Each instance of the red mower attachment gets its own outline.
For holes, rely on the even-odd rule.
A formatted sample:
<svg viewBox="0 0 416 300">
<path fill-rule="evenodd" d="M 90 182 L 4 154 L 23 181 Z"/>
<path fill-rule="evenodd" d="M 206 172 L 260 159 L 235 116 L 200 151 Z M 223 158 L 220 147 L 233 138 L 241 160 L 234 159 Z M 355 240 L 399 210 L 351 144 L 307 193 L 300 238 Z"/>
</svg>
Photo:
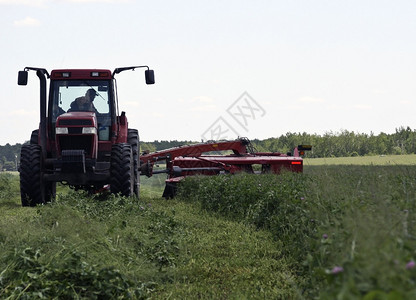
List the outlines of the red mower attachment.
<svg viewBox="0 0 416 300">
<path fill-rule="evenodd" d="M 283 154 L 279 152 L 256 152 L 250 141 L 246 138 L 241 138 L 234 141 L 209 142 L 197 144 L 181 146 L 147 154 L 140 155 L 140 168 L 141 174 L 150 177 L 154 174 L 163 173 L 168 173 L 163 197 L 168 198 L 173 197 L 176 192 L 176 184 L 186 176 L 200 175 L 234 174 L 240 172 L 259 174 L 269 173 L 278 174 L 283 170 L 287 170 L 293 172 L 303 172 L 303 160 L 301 156 L 304 152 L 312 149 L 311 145 L 300 145 L 294 149 L 293 153 Z M 153 170 L 154 164 L 160 162 L 166 162 L 166 169 L 162 170 Z M 222 151 L 231 152 L 228 154 L 221 154 Z"/>
</svg>

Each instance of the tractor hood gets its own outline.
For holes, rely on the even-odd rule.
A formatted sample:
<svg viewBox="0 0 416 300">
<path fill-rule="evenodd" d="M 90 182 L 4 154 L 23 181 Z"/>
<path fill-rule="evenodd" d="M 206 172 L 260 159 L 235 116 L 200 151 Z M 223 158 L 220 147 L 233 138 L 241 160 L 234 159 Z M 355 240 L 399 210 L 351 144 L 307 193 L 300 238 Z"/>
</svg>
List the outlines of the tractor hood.
<svg viewBox="0 0 416 300">
<path fill-rule="evenodd" d="M 63 114 L 57 118 L 56 127 L 69 126 L 83 126 L 81 127 L 89 126 L 97 128 L 97 121 L 96 116 L 94 112 L 69 112 Z"/>
<path fill-rule="evenodd" d="M 57 142 L 57 148 L 58 158 L 64 150 L 83 150 L 86 158 L 90 158 L 94 159 L 97 158 L 98 142 L 97 119 L 94 112 L 71 112 L 60 115 L 57 119 L 55 131 Z"/>
</svg>

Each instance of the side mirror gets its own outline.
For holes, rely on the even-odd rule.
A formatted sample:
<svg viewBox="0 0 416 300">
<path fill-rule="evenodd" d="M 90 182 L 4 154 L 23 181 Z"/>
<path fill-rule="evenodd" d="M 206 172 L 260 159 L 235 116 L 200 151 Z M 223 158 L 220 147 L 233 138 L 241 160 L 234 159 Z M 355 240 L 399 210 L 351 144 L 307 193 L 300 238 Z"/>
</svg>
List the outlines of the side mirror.
<svg viewBox="0 0 416 300">
<path fill-rule="evenodd" d="M 18 85 L 27 85 L 28 79 L 28 72 L 26 71 L 19 71 L 18 74 Z"/>
<path fill-rule="evenodd" d="M 145 73 L 146 84 L 153 84 L 155 83 L 154 74 L 154 70 L 146 70 Z"/>
</svg>

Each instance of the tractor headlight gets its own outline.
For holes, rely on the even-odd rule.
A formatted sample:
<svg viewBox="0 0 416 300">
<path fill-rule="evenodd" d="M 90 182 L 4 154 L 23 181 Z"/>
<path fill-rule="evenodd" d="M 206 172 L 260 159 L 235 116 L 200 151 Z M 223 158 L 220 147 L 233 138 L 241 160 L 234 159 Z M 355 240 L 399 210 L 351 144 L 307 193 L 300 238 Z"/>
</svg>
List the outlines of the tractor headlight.
<svg viewBox="0 0 416 300">
<path fill-rule="evenodd" d="M 68 134 L 68 128 L 66 127 L 56 127 L 56 134 Z"/>
<path fill-rule="evenodd" d="M 82 134 L 97 134 L 97 129 L 94 127 L 83 127 L 82 130 Z"/>
</svg>

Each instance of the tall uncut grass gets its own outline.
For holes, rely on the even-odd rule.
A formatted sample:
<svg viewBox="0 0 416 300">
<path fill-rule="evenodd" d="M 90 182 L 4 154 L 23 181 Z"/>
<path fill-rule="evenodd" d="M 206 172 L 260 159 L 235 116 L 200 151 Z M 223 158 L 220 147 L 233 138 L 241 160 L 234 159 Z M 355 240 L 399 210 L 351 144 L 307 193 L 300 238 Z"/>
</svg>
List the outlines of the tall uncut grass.
<svg viewBox="0 0 416 300">
<path fill-rule="evenodd" d="M 143 185 L 140 200 L 112 195 L 89 195 L 82 192 L 73 192 L 59 185 L 57 201 L 33 208 L 20 206 L 18 176 L 0 173 L 0 298 L 11 299 L 73 298 L 78 299 L 168 299 L 416 299 L 416 166 L 398 166 L 306 166 L 304 174 L 215 176 L 188 178 L 180 185 L 178 199 L 166 201 L 160 198 L 163 188 L 157 187 L 157 177 Z"/>
<path fill-rule="evenodd" d="M 321 166 L 307 168 L 304 174 L 287 173 L 280 176 L 261 176 L 251 175 L 187 178 L 180 188 L 179 192 L 182 199 L 189 202 L 198 201 L 203 209 L 218 212 L 229 218 L 252 224 L 258 228 L 270 230 L 277 241 L 282 242 L 284 255 L 291 259 L 292 270 L 299 275 L 297 283 L 302 295 L 305 299 L 315 298 L 328 299 L 416 299 L 416 215 L 415 210 L 416 188 L 416 166 Z"/>
</svg>

